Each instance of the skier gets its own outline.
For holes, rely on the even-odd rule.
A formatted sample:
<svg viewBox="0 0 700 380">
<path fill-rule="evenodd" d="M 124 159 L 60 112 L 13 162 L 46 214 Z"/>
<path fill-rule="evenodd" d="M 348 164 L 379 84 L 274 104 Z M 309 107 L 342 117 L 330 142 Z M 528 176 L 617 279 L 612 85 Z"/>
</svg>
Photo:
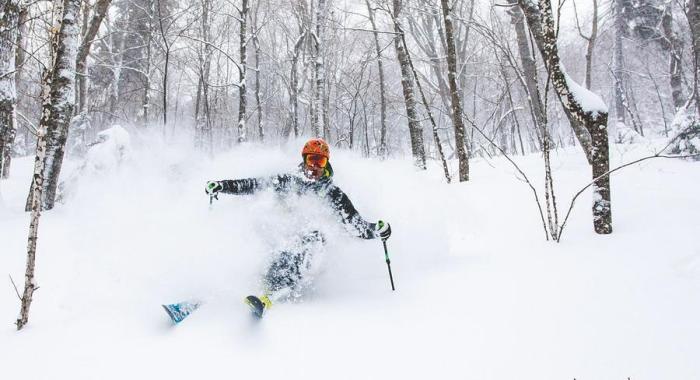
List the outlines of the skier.
<svg viewBox="0 0 700 380">
<path fill-rule="evenodd" d="M 208 181 L 205 190 L 210 197 L 216 197 L 219 192 L 230 194 L 252 194 L 263 189 L 272 189 L 281 196 L 285 197 L 293 194 L 300 195 L 315 195 L 326 201 L 338 217 L 356 236 L 366 239 L 379 238 L 385 241 L 391 236 L 390 224 L 380 220 L 376 223 L 371 223 L 362 218 L 345 193 L 332 183 L 333 170 L 329 160 L 329 146 L 323 139 L 315 138 L 306 142 L 301 153 L 303 161 L 299 164 L 297 172 L 277 175 L 266 178 L 255 178 L 228 180 Z M 268 268 L 263 280 L 264 294 L 259 297 L 252 295 L 247 297 L 245 301 L 257 317 L 262 317 L 264 311 L 272 306 L 273 301 L 282 300 L 299 291 L 304 282 L 304 277 L 311 265 L 314 252 L 325 243 L 325 238 L 320 231 L 310 231 L 299 235 L 295 242 L 285 249 L 278 253 Z"/>
</svg>

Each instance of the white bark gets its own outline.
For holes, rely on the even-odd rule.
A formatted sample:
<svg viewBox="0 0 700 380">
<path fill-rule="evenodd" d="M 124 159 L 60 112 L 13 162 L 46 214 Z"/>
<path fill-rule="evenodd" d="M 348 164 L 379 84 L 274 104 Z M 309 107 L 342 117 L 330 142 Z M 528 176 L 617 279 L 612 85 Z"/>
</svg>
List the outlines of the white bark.
<svg viewBox="0 0 700 380">
<path fill-rule="evenodd" d="M 29 198 L 29 208 L 31 215 L 28 243 L 28 253 L 25 277 L 25 284 L 20 315 L 16 323 L 19 330 L 28 322 L 30 307 L 36 287 L 34 277 L 36 249 L 39 220 L 42 208 L 50 209 L 53 205 L 53 198 L 48 193 L 44 198 L 43 193 L 55 190 L 47 177 L 47 169 L 52 168 L 51 174 L 57 179 L 61 168 L 68 127 L 74 106 L 75 68 L 78 45 L 78 36 L 79 32 L 78 19 L 80 0 L 63 0 L 63 16 L 60 30 L 54 41 L 56 55 L 54 65 L 45 77 L 46 81 L 42 85 L 50 90 L 43 92 L 46 96 L 42 108 L 42 115 L 39 126 L 39 135 L 35 160 L 33 183 Z"/>
<path fill-rule="evenodd" d="M 246 114 L 247 104 L 247 51 L 247 21 L 249 10 L 248 0 L 242 0 L 241 6 L 239 14 L 240 19 L 239 40 L 240 67 L 239 72 L 239 92 L 238 127 L 238 143 L 247 142 Z"/>
<path fill-rule="evenodd" d="M 397 34 L 394 40 L 395 49 L 401 70 L 401 82 L 403 90 L 404 101 L 408 123 L 409 132 L 411 140 L 411 145 L 414 163 L 417 168 L 425 170 L 426 164 L 425 149 L 423 139 L 423 129 L 418 117 L 414 92 L 413 75 L 411 70 L 405 45 L 402 37 L 404 32 L 401 26 L 400 18 L 402 9 L 402 0 L 393 0 L 394 11 L 393 16 L 394 30 Z"/>
<path fill-rule="evenodd" d="M 321 137 L 326 130 L 324 112 L 325 77 L 323 53 L 323 42 L 326 14 L 326 0 L 318 0 L 315 12 L 315 32 L 311 33 L 312 39 L 313 53 L 312 55 L 314 71 L 314 80 L 315 84 L 314 91 L 314 95 L 312 107 L 312 123 L 313 133 L 315 137 Z"/>
<path fill-rule="evenodd" d="M 43 180 L 42 203 L 45 210 L 53 209 L 68 136 L 70 123 L 75 103 L 75 75 L 79 38 L 79 30 L 78 19 L 80 4 L 80 0 L 63 0 L 63 17 L 60 29 L 53 41 L 53 51 L 55 51 L 54 64 L 44 77 L 47 81 L 44 85 L 44 103 L 42 107 L 42 118 L 40 123 L 46 123 L 46 154 L 43 170 Z M 30 211 L 31 203 L 28 198 L 27 211 Z M 37 186 L 33 181 L 32 186 Z"/>
<path fill-rule="evenodd" d="M 18 24 L 20 12 L 19 0 L 6 0 L 0 20 L 0 179 L 9 177 L 12 148 L 15 138 L 17 125 L 16 118 L 17 94 L 15 69 L 15 61 Z"/>
<path fill-rule="evenodd" d="M 386 92 L 385 85 L 385 76 L 382 57 L 381 48 L 379 41 L 379 32 L 378 34 L 374 15 L 374 11 L 371 6 L 369 0 L 365 0 L 368 11 L 370 22 L 372 26 L 376 54 L 379 82 L 380 106 L 380 140 L 377 154 L 382 158 L 386 158 L 388 152 L 386 138 L 386 113 L 387 103 L 385 93 Z"/>
</svg>

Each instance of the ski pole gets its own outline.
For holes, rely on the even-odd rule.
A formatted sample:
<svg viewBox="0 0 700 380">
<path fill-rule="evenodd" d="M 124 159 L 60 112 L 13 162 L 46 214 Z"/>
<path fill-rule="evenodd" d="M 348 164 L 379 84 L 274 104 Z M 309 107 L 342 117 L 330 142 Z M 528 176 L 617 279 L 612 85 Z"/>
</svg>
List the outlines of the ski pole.
<svg viewBox="0 0 700 380">
<path fill-rule="evenodd" d="M 393 291 L 395 291 L 395 289 L 392 272 L 390 264 L 390 259 L 388 253 L 387 245 L 385 240 L 382 240 L 385 254 L 386 263 L 388 268 L 392 290 Z"/>
<path fill-rule="evenodd" d="M 213 199 L 219 200 L 218 199 L 218 195 L 216 194 L 210 194 L 210 209 L 213 203 Z"/>
</svg>

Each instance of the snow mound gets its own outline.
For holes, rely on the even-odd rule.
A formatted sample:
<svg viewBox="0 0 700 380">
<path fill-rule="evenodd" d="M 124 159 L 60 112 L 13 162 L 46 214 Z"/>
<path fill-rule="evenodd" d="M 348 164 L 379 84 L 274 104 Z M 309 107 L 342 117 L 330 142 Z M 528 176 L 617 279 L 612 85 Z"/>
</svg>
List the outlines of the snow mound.
<svg viewBox="0 0 700 380">
<path fill-rule="evenodd" d="M 646 139 L 640 134 L 637 131 L 623 123 L 620 122 L 616 123 L 615 132 L 616 134 L 615 139 L 615 143 L 620 144 L 632 144 L 645 142 Z"/>
<path fill-rule="evenodd" d="M 116 125 L 99 133 L 95 142 L 91 143 L 79 170 L 82 175 L 90 174 L 105 173 L 109 172 L 120 166 L 123 161 L 127 158 L 131 143 L 130 135 L 123 127 Z"/>
<path fill-rule="evenodd" d="M 70 173 L 67 180 L 60 183 L 59 188 L 58 201 L 62 203 L 66 201 L 79 185 L 81 181 L 93 181 L 97 178 L 111 175 L 121 167 L 124 162 L 128 159 L 131 148 L 131 139 L 127 130 L 119 125 L 114 126 L 99 133 L 96 140 L 90 144 L 87 151 L 78 168 Z"/>
</svg>

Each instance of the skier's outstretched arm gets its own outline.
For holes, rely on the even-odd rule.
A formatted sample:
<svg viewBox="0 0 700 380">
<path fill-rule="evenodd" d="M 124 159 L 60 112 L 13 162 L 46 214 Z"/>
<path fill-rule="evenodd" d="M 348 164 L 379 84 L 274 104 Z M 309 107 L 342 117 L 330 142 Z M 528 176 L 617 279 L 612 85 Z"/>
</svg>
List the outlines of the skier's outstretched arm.
<svg viewBox="0 0 700 380">
<path fill-rule="evenodd" d="M 344 224 L 351 227 L 356 232 L 356 236 L 366 239 L 382 238 L 384 240 L 388 239 L 391 233 L 390 225 L 381 221 L 374 223 L 369 222 L 362 218 L 346 194 L 339 188 L 334 186 L 327 194 L 333 208 L 339 216 Z"/>
<path fill-rule="evenodd" d="M 241 195 L 248 194 L 254 194 L 255 192 L 269 188 L 273 188 L 276 192 L 284 191 L 290 184 L 290 175 L 278 175 L 265 178 L 252 178 L 228 180 L 208 181 L 205 189 L 206 193 L 210 195 L 218 193 L 235 194 Z"/>
</svg>

